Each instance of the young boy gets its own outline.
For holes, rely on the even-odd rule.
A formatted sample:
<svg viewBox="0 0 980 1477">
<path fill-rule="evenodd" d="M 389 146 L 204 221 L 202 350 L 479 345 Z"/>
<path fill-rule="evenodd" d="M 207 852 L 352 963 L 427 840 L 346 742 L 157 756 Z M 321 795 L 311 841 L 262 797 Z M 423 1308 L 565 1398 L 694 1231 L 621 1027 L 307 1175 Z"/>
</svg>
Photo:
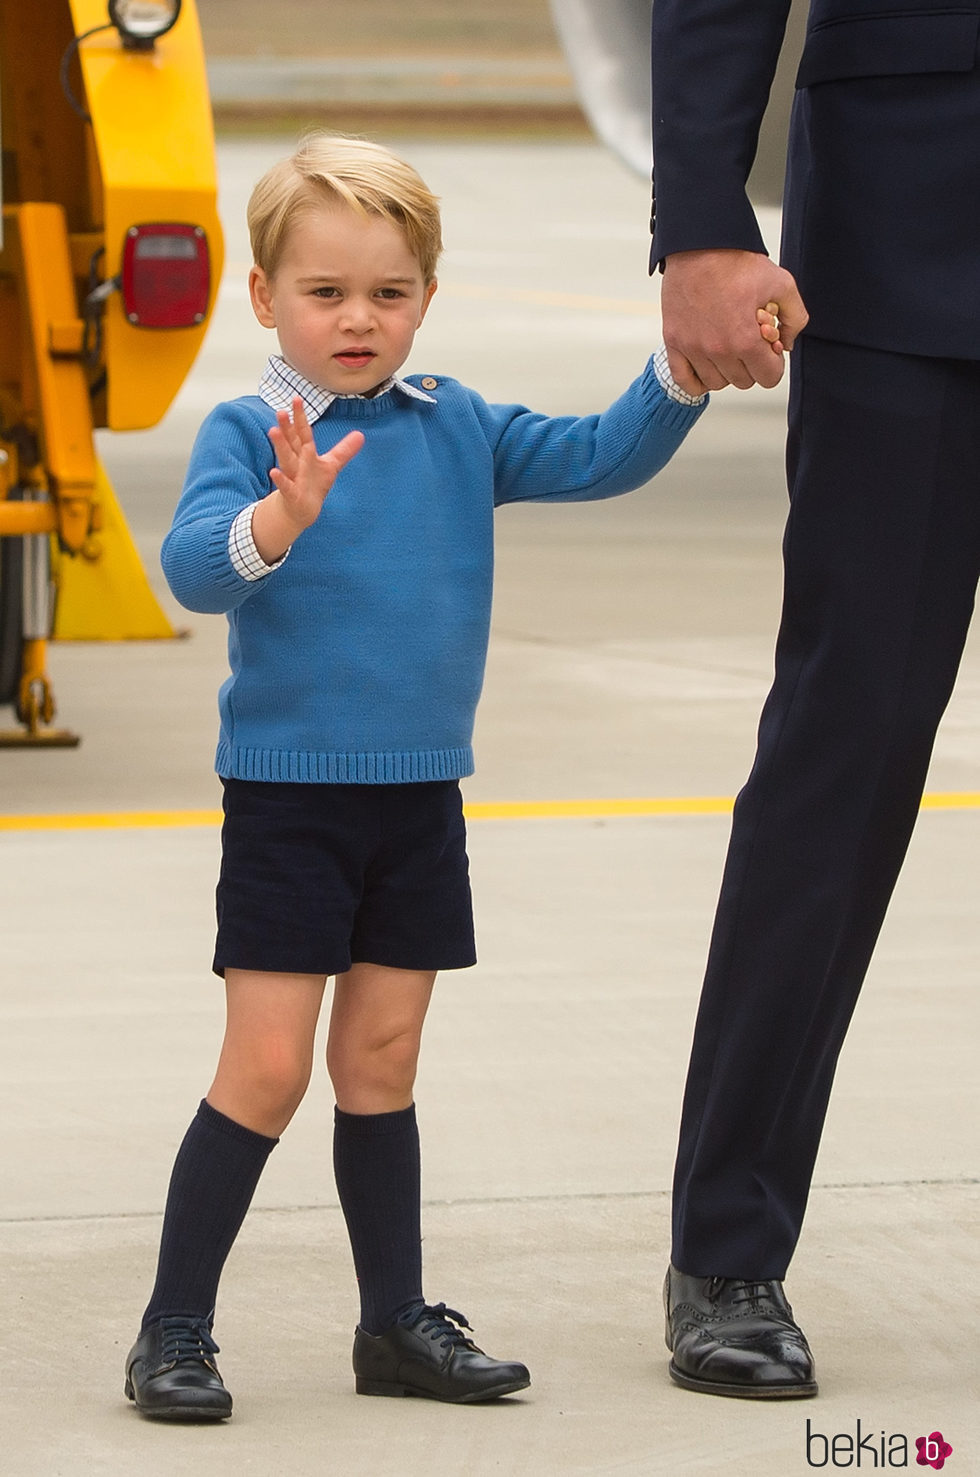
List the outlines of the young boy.
<svg viewBox="0 0 980 1477">
<path fill-rule="evenodd" d="M 398 376 L 433 297 L 441 242 L 438 203 L 411 167 L 369 142 L 313 135 L 258 183 L 250 203 L 252 306 L 260 323 L 276 331 L 279 344 L 255 395 L 217 406 L 202 426 L 162 559 L 173 593 L 189 609 L 227 614 L 231 674 L 221 689 L 217 768 L 225 790 L 215 972 L 225 980 L 228 1022 L 215 1078 L 179 1150 L 167 1200 L 156 1282 L 127 1366 L 126 1393 L 145 1414 L 167 1419 L 224 1419 L 233 1407 L 214 1362 L 212 1323 L 219 1277 L 268 1155 L 300 1103 L 310 1079 L 315 1031 L 327 977 L 335 978 L 326 1060 L 336 1097 L 334 1160 L 338 1192 L 349 1230 L 362 1305 L 352 1353 L 357 1392 L 476 1402 L 527 1387 L 525 1365 L 488 1358 L 466 1335 L 464 1317 L 422 1298 L 419 1143 L 412 1095 L 422 1027 L 437 970 L 470 967 L 475 956 L 459 779 L 472 771 L 471 737 L 490 628 L 493 506 L 519 500 L 579 501 L 619 495 L 645 484 L 671 457 L 703 408 L 674 387 L 661 354 L 603 415 L 549 418 L 515 405 L 492 405 L 450 378 Z"/>
</svg>

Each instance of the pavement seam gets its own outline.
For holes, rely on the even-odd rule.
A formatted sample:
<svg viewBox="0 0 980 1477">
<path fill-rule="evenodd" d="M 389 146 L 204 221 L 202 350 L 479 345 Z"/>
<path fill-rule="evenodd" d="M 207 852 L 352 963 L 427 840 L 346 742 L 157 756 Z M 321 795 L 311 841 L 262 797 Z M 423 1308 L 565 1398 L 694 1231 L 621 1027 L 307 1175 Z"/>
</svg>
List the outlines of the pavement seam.
<svg viewBox="0 0 980 1477">
<path fill-rule="evenodd" d="M 560 1203 L 609 1202 L 670 1199 L 670 1190 L 583 1192 L 422 1200 L 423 1210 Z M 968 1188 L 980 1185 L 980 1177 L 964 1177 L 878 1181 L 845 1181 L 814 1185 L 812 1195 L 827 1191 L 926 1188 Z M 157 1210 L 53 1216 L 0 1217 L 0 1228 L 24 1225 L 62 1225 L 158 1219 L 163 1211 Z M 340 1212 L 338 1203 L 311 1203 L 280 1206 L 254 1207 L 249 1216 L 289 1215 L 323 1211 Z"/>
</svg>

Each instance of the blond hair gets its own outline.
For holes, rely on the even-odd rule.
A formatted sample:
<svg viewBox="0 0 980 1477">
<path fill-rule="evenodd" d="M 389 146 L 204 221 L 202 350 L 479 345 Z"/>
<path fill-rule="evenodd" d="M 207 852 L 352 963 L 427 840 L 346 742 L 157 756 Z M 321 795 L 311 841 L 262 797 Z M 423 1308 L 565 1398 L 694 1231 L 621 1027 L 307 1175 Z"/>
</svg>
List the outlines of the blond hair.
<svg viewBox="0 0 980 1477">
<path fill-rule="evenodd" d="M 293 154 L 270 168 L 257 183 L 248 202 L 247 217 L 254 261 L 271 279 L 279 263 L 289 229 L 298 215 L 319 205 L 341 201 L 362 214 L 386 217 L 402 230 L 428 284 L 434 279 L 438 258 L 442 248 L 439 202 L 412 167 L 382 146 L 363 139 L 313 132 L 304 136 Z"/>
</svg>

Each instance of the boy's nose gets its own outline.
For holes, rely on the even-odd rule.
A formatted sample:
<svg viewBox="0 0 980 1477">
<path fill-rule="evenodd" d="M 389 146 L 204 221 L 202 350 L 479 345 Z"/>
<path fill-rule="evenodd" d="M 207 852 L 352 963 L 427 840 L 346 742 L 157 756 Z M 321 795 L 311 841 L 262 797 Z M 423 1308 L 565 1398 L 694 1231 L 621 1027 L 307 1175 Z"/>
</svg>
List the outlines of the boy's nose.
<svg viewBox="0 0 980 1477">
<path fill-rule="evenodd" d="M 373 326 L 374 315 L 372 306 L 369 301 L 353 299 L 347 302 L 345 306 L 345 312 L 342 319 L 343 327 L 349 329 L 357 331 L 363 331 Z"/>
</svg>

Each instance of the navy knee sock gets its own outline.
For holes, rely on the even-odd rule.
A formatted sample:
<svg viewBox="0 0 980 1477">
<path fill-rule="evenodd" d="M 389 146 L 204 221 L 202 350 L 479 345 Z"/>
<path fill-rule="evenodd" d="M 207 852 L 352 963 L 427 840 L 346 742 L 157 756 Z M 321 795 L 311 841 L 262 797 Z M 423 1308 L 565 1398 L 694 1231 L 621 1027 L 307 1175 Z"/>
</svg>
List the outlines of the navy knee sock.
<svg viewBox="0 0 980 1477">
<path fill-rule="evenodd" d="M 222 1268 L 248 1209 L 266 1160 L 278 1140 L 258 1134 L 223 1115 L 203 1100 L 186 1134 L 175 1160 L 168 1193 L 155 1285 L 141 1327 L 167 1316 L 212 1317 Z"/>
<path fill-rule="evenodd" d="M 360 1326 L 374 1336 L 384 1331 L 409 1304 L 422 1302 L 420 1206 L 420 1148 L 414 1104 L 405 1110 L 375 1115 L 358 1115 L 335 1109 L 334 1166 L 337 1187 L 350 1238 L 361 1303 Z"/>
</svg>

